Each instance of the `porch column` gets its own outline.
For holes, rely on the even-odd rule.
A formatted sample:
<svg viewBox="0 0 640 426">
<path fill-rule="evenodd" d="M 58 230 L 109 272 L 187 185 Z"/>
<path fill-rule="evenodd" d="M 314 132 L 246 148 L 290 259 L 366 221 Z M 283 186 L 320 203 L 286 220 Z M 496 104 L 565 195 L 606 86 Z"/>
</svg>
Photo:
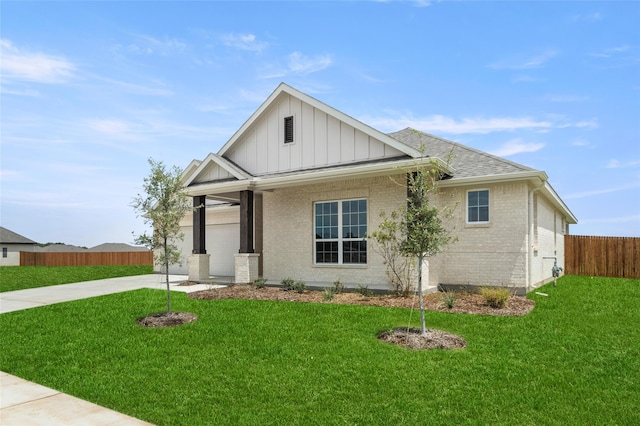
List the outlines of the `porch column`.
<svg viewBox="0 0 640 426">
<path fill-rule="evenodd" d="M 192 253 L 187 260 L 189 280 L 197 282 L 205 281 L 209 280 L 210 260 L 210 255 L 206 253 L 206 242 L 205 238 L 206 228 L 206 215 L 205 202 L 206 196 L 195 196 L 193 199 L 193 246 Z"/>
<path fill-rule="evenodd" d="M 259 254 L 255 253 L 254 244 L 254 192 L 249 190 L 240 191 L 240 246 L 239 253 L 235 255 L 235 282 L 241 284 L 251 283 L 254 279 L 258 278 L 259 264 Z"/>
<path fill-rule="evenodd" d="M 193 199 L 193 205 L 194 209 L 193 214 L 193 247 L 192 254 L 206 254 L 206 224 L 205 200 L 206 196 L 195 196 Z"/>
<path fill-rule="evenodd" d="M 254 253 L 254 243 L 253 239 L 254 227 L 254 219 L 253 215 L 254 205 L 254 196 L 253 191 L 247 190 L 240 192 L 240 246 L 239 253 Z"/>
</svg>

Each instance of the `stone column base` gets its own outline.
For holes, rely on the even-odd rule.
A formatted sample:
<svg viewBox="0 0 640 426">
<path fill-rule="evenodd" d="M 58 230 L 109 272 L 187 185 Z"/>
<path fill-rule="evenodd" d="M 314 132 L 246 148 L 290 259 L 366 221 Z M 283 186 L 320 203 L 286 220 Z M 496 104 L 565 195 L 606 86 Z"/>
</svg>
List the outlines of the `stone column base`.
<svg viewBox="0 0 640 426">
<path fill-rule="evenodd" d="M 258 272 L 259 258 L 260 254 L 256 253 L 239 253 L 235 255 L 235 283 L 240 284 L 245 284 L 252 283 L 258 276 Z"/>
<path fill-rule="evenodd" d="M 209 280 L 210 260 L 210 254 L 191 254 L 188 259 L 188 275 L 189 281 L 205 281 Z"/>
</svg>

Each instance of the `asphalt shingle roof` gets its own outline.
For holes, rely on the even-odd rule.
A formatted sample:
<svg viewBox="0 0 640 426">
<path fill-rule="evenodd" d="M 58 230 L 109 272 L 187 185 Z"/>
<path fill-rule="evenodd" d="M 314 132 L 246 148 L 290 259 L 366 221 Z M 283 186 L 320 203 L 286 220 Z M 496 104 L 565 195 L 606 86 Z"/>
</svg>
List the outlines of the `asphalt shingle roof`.
<svg viewBox="0 0 640 426">
<path fill-rule="evenodd" d="M 500 175 L 523 172 L 538 171 L 531 168 L 479 150 L 410 128 L 407 128 L 387 135 L 407 145 L 419 150 L 424 146 L 424 154 L 430 157 L 437 157 L 445 162 L 451 153 L 452 157 L 449 164 L 455 170 L 454 178 L 478 177 L 485 176 Z"/>
<path fill-rule="evenodd" d="M 23 236 L 3 227 L 0 227 L 0 244 L 37 244 L 36 242 Z"/>
</svg>

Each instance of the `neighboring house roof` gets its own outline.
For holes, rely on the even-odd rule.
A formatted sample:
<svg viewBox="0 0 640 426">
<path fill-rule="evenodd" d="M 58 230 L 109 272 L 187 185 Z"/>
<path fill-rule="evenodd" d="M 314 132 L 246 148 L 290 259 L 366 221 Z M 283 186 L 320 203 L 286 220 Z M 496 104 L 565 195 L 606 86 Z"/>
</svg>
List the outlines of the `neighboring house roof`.
<svg viewBox="0 0 640 426">
<path fill-rule="evenodd" d="M 85 247 L 81 247 L 72 245 L 62 244 L 54 243 L 56 244 L 51 244 L 41 247 L 35 247 L 35 252 L 83 252 L 87 250 Z"/>
<path fill-rule="evenodd" d="M 38 244 L 32 240 L 3 227 L 0 227 L 0 244 Z"/>
<path fill-rule="evenodd" d="M 86 251 L 93 252 L 122 252 L 145 251 L 150 251 L 146 247 L 134 246 L 122 243 L 104 243 L 90 248 Z"/>
</svg>

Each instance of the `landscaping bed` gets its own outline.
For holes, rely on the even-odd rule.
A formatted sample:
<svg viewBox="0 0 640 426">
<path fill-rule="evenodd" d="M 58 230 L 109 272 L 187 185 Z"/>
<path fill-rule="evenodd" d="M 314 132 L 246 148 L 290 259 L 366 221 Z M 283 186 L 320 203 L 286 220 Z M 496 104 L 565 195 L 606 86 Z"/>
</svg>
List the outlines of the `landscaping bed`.
<svg viewBox="0 0 640 426">
<path fill-rule="evenodd" d="M 405 308 L 418 308 L 418 297 L 401 297 L 390 295 L 379 295 L 365 296 L 357 292 L 344 292 L 335 294 L 331 300 L 326 300 L 322 291 L 305 290 L 302 294 L 295 291 L 286 291 L 278 287 L 265 287 L 259 288 L 249 285 L 235 285 L 222 288 L 194 292 L 189 294 L 189 298 L 214 300 L 225 299 L 240 299 L 303 302 L 344 304 Z M 426 310 L 456 313 L 507 316 L 520 316 L 529 313 L 535 307 L 535 302 L 522 296 L 511 296 L 504 308 L 495 308 L 486 303 L 482 295 L 474 293 L 464 292 L 456 293 L 456 299 L 453 307 L 449 309 L 443 301 L 444 293 L 438 292 L 425 295 L 423 299 L 424 305 Z"/>
</svg>

